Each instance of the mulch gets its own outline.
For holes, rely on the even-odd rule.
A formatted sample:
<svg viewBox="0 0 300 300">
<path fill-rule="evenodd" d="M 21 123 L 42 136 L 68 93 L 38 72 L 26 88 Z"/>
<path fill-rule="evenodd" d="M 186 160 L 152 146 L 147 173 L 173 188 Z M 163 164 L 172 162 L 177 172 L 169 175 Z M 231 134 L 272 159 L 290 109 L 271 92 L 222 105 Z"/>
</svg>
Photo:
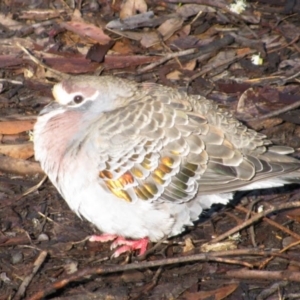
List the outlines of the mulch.
<svg viewBox="0 0 300 300">
<path fill-rule="evenodd" d="M 300 205 L 299 196 L 300 188 L 297 184 L 273 189 L 237 193 L 234 201 L 226 206 L 218 205 L 203 213 L 198 222 L 184 233 L 154 246 L 144 258 L 131 253 L 113 259 L 109 243 L 91 243 L 86 237 L 98 232 L 90 223 L 77 217 L 46 178 L 34 158 L 31 131 L 39 111 L 52 100 L 51 87 L 67 74 L 111 74 L 140 82 L 151 81 L 185 90 L 190 94 L 201 94 L 224 107 L 249 127 L 263 133 L 276 144 L 295 147 L 294 157 L 299 157 L 300 141 L 300 87 L 299 83 L 300 65 L 300 1 L 247 1 L 185 0 L 67 1 L 5 0 L 0 3 L 0 299 L 215 299 L 300 299 Z"/>
</svg>

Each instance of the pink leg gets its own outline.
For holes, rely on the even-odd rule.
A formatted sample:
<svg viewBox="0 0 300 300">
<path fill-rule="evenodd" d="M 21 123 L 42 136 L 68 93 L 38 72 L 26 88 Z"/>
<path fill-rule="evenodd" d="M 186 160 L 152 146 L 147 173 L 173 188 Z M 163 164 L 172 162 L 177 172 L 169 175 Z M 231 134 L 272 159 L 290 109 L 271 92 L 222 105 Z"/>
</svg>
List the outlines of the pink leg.
<svg viewBox="0 0 300 300">
<path fill-rule="evenodd" d="M 122 246 L 113 253 L 112 257 L 117 257 L 124 253 L 133 251 L 138 250 L 138 255 L 142 255 L 146 252 L 149 241 L 149 239 L 148 238 L 144 238 L 137 240 L 127 240 L 123 237 L 111 234 L 104 234 L 102 235 L 94 235 L 90 237 L 89 241 L 94 242 L 103 242 L 114 241 L 111 245 L 111 249 L 116 249 L 118 246 Z"/>
<path fill-rule="evenodd" d="M 115 249 L 117 247 L 121 245 L 123 245 L 123 246 L 119 248 L 113 253 L 113 257 L 117 257 L 121 255 L 121 254 L 129 251 L 130 252 L 137 250 L 138 250 L 138 255 L 142 255 L 146 252 L 149 241 L 149 239 L 148 238 L 144 238 L 137 240 L 126 240 L 126 239 L 122 237 L 118 237 L 111 245 L 111 249 Z"/>
</svg>

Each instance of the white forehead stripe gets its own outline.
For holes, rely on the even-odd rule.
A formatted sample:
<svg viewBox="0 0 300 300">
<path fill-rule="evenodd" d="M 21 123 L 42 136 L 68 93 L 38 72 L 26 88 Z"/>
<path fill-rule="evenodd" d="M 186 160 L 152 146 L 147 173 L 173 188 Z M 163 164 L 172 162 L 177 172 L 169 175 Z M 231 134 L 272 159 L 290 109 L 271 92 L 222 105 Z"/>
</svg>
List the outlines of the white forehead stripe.
<svg viewBox="0 0 300 300">
<path fill-rule="evenodd" d="M 55 99 L 55 101 L 62 105 L 67 105 L 71 103 L 72 103 L 74 96 L 81 95 L 85 98 L 85 96 L 81 93 L 79 91 L 77 92 L 69 93 L 63 88 L 62 83 L 57 83 L 59 84 L 55 84 L 52 90 L 52 93 Z M 99 94 L 98 90 L 97 92 L 96 90 L 95 93 L 91 96 L 88 97 L 89 100 L 95 100 Z M 79 107 L 82 104 L 78 104 Z"/>
<path fill-rule="evenodd" d="M 61 83 L 55 84 L 52 90 L 52 93 L 55 99 L 55 101 L 63 105 L 65 105 L 70 102 L 70 100 L 73 98 L 70 98 L 70 94 L 66 92 L 63 88 Z"/>
</svg>

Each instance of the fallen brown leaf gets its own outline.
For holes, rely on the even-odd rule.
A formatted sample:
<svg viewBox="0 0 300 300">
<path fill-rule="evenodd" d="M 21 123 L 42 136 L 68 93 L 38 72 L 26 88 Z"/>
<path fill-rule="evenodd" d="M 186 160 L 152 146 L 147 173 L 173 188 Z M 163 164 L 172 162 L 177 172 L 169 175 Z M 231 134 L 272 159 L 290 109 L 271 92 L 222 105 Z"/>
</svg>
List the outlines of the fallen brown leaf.
<svg viewBox="0 0 300 300">
<path fill-rule="evenodd" d="M 14 158 L 27 159 L 33 156 L 34 155 L 33 144 L 30 142 L 26 143 L 20 144 L 15 145 L 1 144 L 0 145 L 0 153 Z"/>
<path fill-rule="evenodd" d="M 123 4 L 119 15 L 121 20 L 132 16 L 136 14 L 137 12 L 142 13 L 146 12 L 147 10 L 147 5 L 145 1 L 143 0 L 126 0 Z"/>
<path fill-rule="evenodd" d="M 163 37 L 164 40 L 166 40 L 173 35 L 173 33 L 181 28 L 183 23 L 184 19 L 180 17 L 175 17 L 177 18 L 171 18 L 163 23 L 164 24 L 161 24 L 157 30 Z"/>
<path fill-rule="evenodd" d="M 13 120 L 11 121 L 4 121 L 0 122 L 0 134 L 18 134 L 18 133 L 30 130 L 32 130 L 35 122 L 35 120 L 21 120 L 23 121 L 17 120 Z"/>
<path fill-rule="evenodd" d="M 72 21 L 68 22 L 65 22 L 61 23 L 61 26 L 66 29 L 77 34 L 82 37 L 87 38 L 87 37 L 103 45 L 106 44 L 111 41 L 110 37 L 104 33 L 102 29 L 92 24 L 87 23 L 80 21 Z"/>
<path fill-rule="evenodd" d="M 185 298 L 183 299 L 190 300 L 202 300 L 209 299 L 220 300 L 224 299 L 231 294 L 237 289 L 238 285 L 239 284 L 230 284 L 232 285 L 227 285 L 216 290 L 206 291 L 201 291 L 196 293 L 192 293 L 188 292 L 184 293 Z"/>
<path fill-rule="evenodd" d="M 300 209 L 298 208 L 296 209 L 291 210 L 293 211 L 288 211 L 286 214 L 287 217 L 292 220 L 298 222 L 300 222 Z"/>
<path fill-rule="evenodd" d="M 183 249 L 183 253 L 189 252 L 190 251 L 194 249 L 195 247 L 191 238 L 186 238 L 185 241 L 185 245 Z"/>
<path fill-rule="evenodd" d="M 7 173 L 17 174 L 25 176 L 25 175 L 32 176 L 38 174 L 44 174 L 44 173 L 41 168 L 39 163 L 21 159 L 14 158 L 2 155 L 0 155 L 0 171 Z"/>
</svg>

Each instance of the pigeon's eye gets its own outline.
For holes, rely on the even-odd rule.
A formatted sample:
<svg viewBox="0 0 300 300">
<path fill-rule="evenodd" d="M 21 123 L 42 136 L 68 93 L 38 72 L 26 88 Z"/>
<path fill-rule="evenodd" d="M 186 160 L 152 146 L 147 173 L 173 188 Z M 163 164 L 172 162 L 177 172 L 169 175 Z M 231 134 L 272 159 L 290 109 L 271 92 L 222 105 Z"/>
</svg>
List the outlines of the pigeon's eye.
<svg viewBox="0 0 300 300">
<path fill-rule="evenodd" d="M 75 97 L 74 95 L 73 101 L 74 103 L 79 104 L 84 100 L 84 97 L 81 95 L 76 95 Z"/>
</svg>

